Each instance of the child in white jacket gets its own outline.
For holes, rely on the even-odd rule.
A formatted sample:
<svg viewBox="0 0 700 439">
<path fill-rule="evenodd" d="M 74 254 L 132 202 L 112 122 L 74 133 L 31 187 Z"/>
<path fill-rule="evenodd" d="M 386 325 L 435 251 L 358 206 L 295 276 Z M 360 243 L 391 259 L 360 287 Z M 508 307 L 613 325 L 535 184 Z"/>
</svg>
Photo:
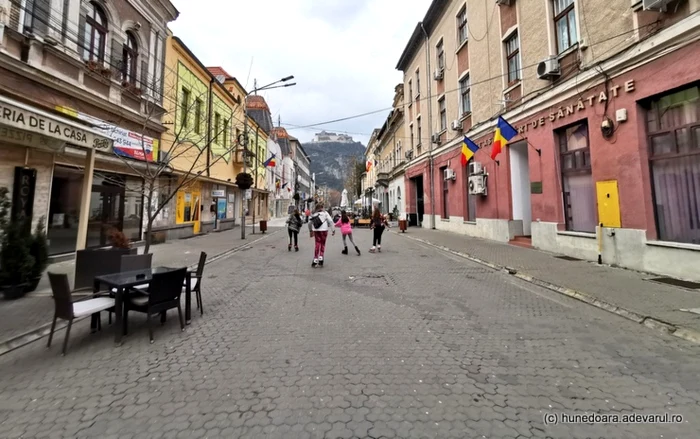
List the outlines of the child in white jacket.
<svg viewBox="0 0 700 439">
<path fill-rule="evenodd" d="M 323 204 L 319 203 L 315 208 L 315 212 L 311 217 L 309 221 L 309 229 L 311 237 L 315 238 L 314 258 L 312 263 L 312 267 L 323 266 L 324 261 L 325 247 L 329 229 L 332 231 L 332 235 L 335 235 L 335 231 L 334 224 L 331 217 L 323 208 Z"/>
</svg>

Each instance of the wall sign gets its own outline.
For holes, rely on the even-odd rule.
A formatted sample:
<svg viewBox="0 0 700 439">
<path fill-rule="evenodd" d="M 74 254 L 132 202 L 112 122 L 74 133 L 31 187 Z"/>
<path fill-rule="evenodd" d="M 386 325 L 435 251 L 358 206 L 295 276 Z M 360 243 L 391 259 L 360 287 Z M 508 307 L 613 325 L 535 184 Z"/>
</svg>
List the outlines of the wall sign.
<svg viewBox="0 0 700 439">
<path fill-rule="evenodd" d="M 86 129 L 83 129 L 31 111 L 26 110 L 18 106 L 2 101 L 0 104 L 0 124 L 5 126 L 39 134 L 71 144 L 88 148 L 92 148 L 100 150 L 110 150 L 112 142 L 107 138 L 101 137 Z"/>
<path fill-rule="evenodd" d="M 35 190 L 35 186 L 37 173 L 36 169 L 20 167 L 15 167 L 11 217 L 12 221 L 19 221 L 28 220 L 25 225 L 31 229 L 31 219 L 33 211 L 33 206 Z"/>
<path fill-rule="evenodd" d="M 533 181 L 532 183 L 531 181 L 531 194 L 542 194 L 542 182 L 540 181 L 536 181 L 538 182 Z"/>
<path fill-rule="evenodd" d="M 226 196 L 226 191 L 224 190 L 212 190 L 212 197 L 217 198 L 225 198 Z"/>
<path fill-rule="evenodd" d="M 66 143 L 63 141 L 40 134 L 0 125 L 0 141 L 23 146 L 54 151 L 60 151 Z"/>
</svg>

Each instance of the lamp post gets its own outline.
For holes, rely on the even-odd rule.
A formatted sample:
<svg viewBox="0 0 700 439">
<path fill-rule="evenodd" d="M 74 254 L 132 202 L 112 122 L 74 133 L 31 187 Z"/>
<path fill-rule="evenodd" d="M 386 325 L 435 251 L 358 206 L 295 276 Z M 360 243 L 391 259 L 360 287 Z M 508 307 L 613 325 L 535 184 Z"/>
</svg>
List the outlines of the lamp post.
<svg viewBox="0 0 700 439">
<path fill-rule="evenodd" d="M 243 144 L 243 174 L 246 174 L 247 170 L 247 165 L 246 161 L 248 149 L 248 122 L 247 99 L 250 94 L 260 91 L 278 88 L 294 86 L 297 83 L 287 83 L 286 82 L 295 78 L 291 75 L 274 82 L 261 87 L 254 87 L 254 89 L 246 94 L 244 100 L 244 121 Z M 245 209 L 242 205 L 241 222 L 241 239 L 245 239 L 245 226 L 246 228 L 245 220 L 246 214 Z M 254 205 L 252 209 L 256 209 Z M 279 84 L 281 83 L 285 83 L 287 84 Z"/>
</svg>

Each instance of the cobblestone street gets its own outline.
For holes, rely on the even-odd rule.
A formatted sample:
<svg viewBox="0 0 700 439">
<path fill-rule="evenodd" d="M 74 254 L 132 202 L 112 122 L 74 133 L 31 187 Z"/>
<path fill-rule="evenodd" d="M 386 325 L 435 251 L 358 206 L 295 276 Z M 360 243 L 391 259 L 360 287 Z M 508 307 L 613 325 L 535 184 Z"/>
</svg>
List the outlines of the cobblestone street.
<svg viewBox="0 0 700 439">
<path fill-rule="evenodd" d="M 532 437 L 695 438 L 700 430 L 700 346 L 664 335 L 614 315 L 426 245 L 385 233 L 382 254 L 367 253 L 372 236 L 365 230 L 355 231 L 363 255 L 341 255 L 341 236 L 329 237 L 325 268 L 311 269 L 312 240 L 302 232 L 299 253 L 286 251 L 286 234 L 278 233 L 207 266 L 203 290 L 204 316 L 193 310 L 193 323 L 181 333 L 175 312 L 170 311 L 166 324 L 155 328 L 155 344 L 149 344 L 144 315 L 131 315 L 130 334 L 118 348 L 104 316 L 102 332 L 91 336 L 87 319 L 74 325 L 67 356 L 59 355 L 64 331 L 58 332 L 51 350 L 45 349 L 45 339 L 0 357 L 0 438 L 351 438 L 528 438 Z M 631 424 L 614 423 L 545 425 L 545 414 L 682 414 L 681 423 Z"/>
</svg>

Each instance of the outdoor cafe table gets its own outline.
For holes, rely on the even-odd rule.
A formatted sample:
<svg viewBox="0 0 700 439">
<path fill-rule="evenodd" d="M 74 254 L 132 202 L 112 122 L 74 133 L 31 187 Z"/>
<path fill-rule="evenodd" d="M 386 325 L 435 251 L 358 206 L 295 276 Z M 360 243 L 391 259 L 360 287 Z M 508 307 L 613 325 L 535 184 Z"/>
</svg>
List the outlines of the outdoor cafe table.
<svg viewBox="0 0 700 439">
<path fill-rule="evenodd" d="M 123 323 L 124 295 L 129 293 L 129 289 L 139 286 L 149 284 L 154 274 L 159 274 L 166 273 L 178 270 L 178 268 L 162 267 L 157 267 L 150 269 L 133 271 L 97 276 L 94 280 L 94 293 L 99 292 L 101 287 L 104 286 L 111 290 L 116 288 L 115 299 L 115 343 L 120 346 L 123 334 Z M 191 319 L 191 273 L 188 269 L 185 285 L 185 312 L 187 324 L 189 324 Z"/>
</svg>

